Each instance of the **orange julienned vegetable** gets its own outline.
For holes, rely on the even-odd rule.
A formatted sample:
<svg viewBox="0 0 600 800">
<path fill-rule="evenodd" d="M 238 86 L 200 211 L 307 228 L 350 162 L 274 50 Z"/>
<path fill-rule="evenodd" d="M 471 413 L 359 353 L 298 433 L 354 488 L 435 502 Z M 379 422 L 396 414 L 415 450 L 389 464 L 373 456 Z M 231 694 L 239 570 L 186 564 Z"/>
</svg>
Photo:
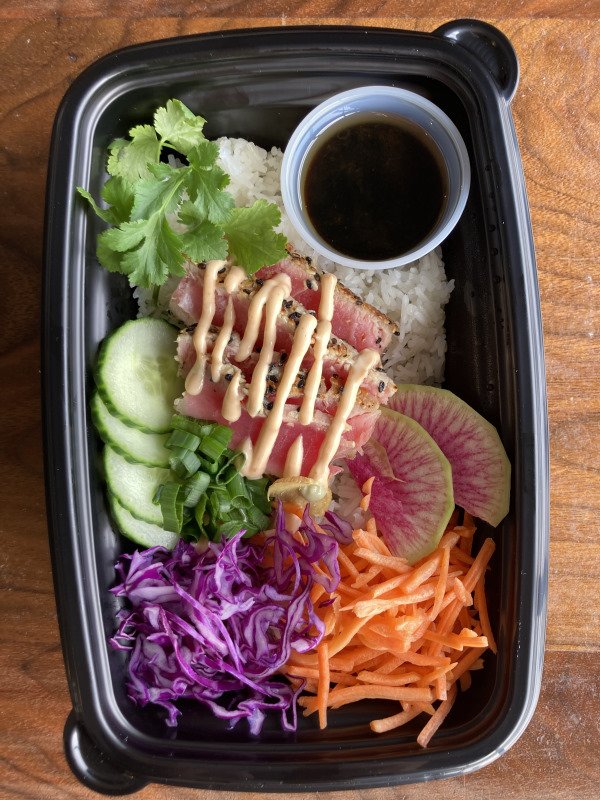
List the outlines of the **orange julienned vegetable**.
<svg viewBox="0 0 600 800">
<path fill-rule="evenodd" d="M 322 599 L 334 599 L 325 606 L 316 603 L 317 612 L 325 623 L 326 634 L 315 653 L 294 653 L 285 672 L 295 679 L 303 677 L 314 697 L 304 695 L 298 700 L 306 715 L 318 712 L 320 728 L 327 726 L 327 709 L 366 699 L 388 699 L 401 703 L 400 711 L 389 717 L 371 722 L 371 728 L 376 734 L 395 729 L 425 712 L 431 716 L 416 740 L 425 747 L 448 714 L 455 700 L 458 686 L 465 691 L 470 685 L 470 671 L 481 666 L 481 655 L 488 649 L 496 651 L 485 600 L 484 580 L 486 568 L 495 548 L 493 541 L 488 538 L 474 558 L 471 553 L 475 525 L 466 513 L 463 524 L 458 526 L 454 517 L 436 549 L 414 566 L 392 554 L 377 533 L 375 520 L 370 517 L 363 530 L 354 530 L 352 543 L 340 549 L 341 586 L 331 595 L 320 593 Z M 368 496 L 371 487 L 368 480 L 362 491 Z"/>
</svg>

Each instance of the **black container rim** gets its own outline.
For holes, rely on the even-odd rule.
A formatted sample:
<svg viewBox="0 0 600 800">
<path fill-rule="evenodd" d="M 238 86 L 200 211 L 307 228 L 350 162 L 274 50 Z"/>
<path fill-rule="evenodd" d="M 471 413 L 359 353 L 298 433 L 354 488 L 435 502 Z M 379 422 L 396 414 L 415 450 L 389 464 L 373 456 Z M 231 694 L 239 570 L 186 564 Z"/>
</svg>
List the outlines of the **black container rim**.
<svg viewBox="0 0 600 800">
<path fill-rule="evenodd" d="M 46 201 L 42 364 L 43 410 L 47 508 L 53 571 L 63 650 L 77 724 L 87 731 L 95 742 L 135 782 L 154 779 L 209 788 L 274 791 L 310 791 L 386 786 L 465 774 L 493 762 L 519 738 L 534 712 L 540 688 L 544 648 L 548 563 L 548 437 L 541 318 L 531 228 L 519 152 L 509 106 L 518 81 L 518 64 L 506 37 L 490 25 L 474 20 L 457 20 L 429 34 L 385 28 L 326 25 L 222 31 L 180 37 L 123 48 L 94 62 L 72 83 L 57 112 L 50 151 Z M 459 760 L 455 751 L 438 751 L 382 761 L 370 760 L 368 774 L 360 770 L 332 780 L 326 768 L 310 779 L 297 774 L 303 762 L 264 764 L 254 769 L 251 784 L 234 773 L 231 763 L 201 774 L 193 783 L 169 773 L 170 758 L 144 755 L 143 742 L 133 758 L 111 726 L 110 714 L 98 689 L 106 689 L 96 674 L 94 644 L 89 635 L 87 614 L 80 604 L 84 584 L 90 575 L 89 554 L 82 553 L 77 532 L 81 517 L 76 488 L 86 477 L 72 457 L 81 435 L 72 429 L 74 395 L 80 398 L 84 378 L 71 374 L 70 367 L 82 359 L 82 342 L 65 340 L 71 314 L 79 313 L 68 285 L 67 268 L 73 232 L 71 191 L 75 169 L 74 153 L 63 151 L 81 125 L 81 109 L 121 76 L 139 73 L 149 61 L 164 62 L 172 69 L 203 52 L 213 57 L 223 53 L 239 59 L 248 48 L 267 59 L 292 51 L 306 58 L 334 47 L 345 53 L 386 53 L 393 57 L 400 42 L 408 54 L 424 60 L 443 58 L 447 76 L 465 91 L 475 92 L 499 170 L 503 171 L 511 189 L 500 196 L 503 216 L 514 234 L 507 243 L 507 256 L 523 292 L 515 298 L 515 313 L 522 321 L 519 349 L 519 374 L 516 378 L 520 410 L 534 445 L 525 456 L 533 481 L 528 490 L 536 496 L 526 498 L 531 537 L 527 548 L 533 573 L 530 581 L 520 584 L 518 645 L 513 678 L 513 699 L 492 736 L 461 749 Z M 482 60 L 482 46 L 500 51 L 499 59 Z"/>
</svg>

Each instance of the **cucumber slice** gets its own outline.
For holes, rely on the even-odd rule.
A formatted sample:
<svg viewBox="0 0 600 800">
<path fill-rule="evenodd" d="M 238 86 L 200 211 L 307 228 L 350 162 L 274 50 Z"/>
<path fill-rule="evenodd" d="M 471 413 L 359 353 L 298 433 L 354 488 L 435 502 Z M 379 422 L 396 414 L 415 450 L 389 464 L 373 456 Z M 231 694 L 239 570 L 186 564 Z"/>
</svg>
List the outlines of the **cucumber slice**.
<svg viewBox="0 0 600 800">
<path fill-rule="evenodd" d="M 160 319 L 146 317 L 126 322 L 103 342 L 99 354 L 96 375 L 98 390 L 110 413 L 123 421 L 144 431 L 164 433 L 170 429 L 174 400 L 183 392 L 183 381 L 178 375 L 178 366 L 175 360 L 177 329 Z"/>
<path fill-rule="evenodd" d="M 171 470 L 130 463 L 110 447 L 106 446 L 104 452 L 104 467 L 106 480 L 109 490 L 123 507 L 136 518 L 161 527 L 163 520 L 160 506 L 153 503 L 153 499 L 159 486 L 172 480 Z"/>
<path fill-rule="evenodd" d="M 126 510 L 113 495 L 109 493 L 109 502 L 113 518 L 122 534 L 139 545 L 146 547 L 162 546 L 170 550 L 174 548 L 179 538 L 178 534 L 165 530 L 158 526 L 137 519 Z"/>
<path fill-rule="evenodd" d="M 165 468 L 169 468 L 169 459 L 172 453 L 165 445 L 170 434 L 149 433 L 130 426 L 111 414 L 97 391 L 90 401 L 90 406 L 93 422 L 102 440 L 128 461 L 145 465 Z"/>
</svg>

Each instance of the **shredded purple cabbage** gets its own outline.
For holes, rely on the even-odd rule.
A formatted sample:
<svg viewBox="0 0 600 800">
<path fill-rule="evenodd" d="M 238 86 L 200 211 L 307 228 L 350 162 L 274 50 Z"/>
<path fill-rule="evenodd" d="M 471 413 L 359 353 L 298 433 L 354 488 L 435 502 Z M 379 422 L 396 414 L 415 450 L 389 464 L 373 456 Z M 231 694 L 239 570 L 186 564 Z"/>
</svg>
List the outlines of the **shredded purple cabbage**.
<svg viewBox="0 0 600 800">
<path fill-rule="evenodd" d="M 336 590 L 339 581 L 338 540 L 344 541 L 346 532 L 339 518 L 329 519 L 328 533 L 320 533 L 306 510 L 300 528 L 304 544 L 287 530 L 281 503 L 276 514 L 275 533 L 261 546 L 243 538 L 243 531 L 222 543 L 210 543 L 202 554 L 182 539 L 171 553 L 160 546 L 122 556 L 116 566 L 121 582 L 110 591 L 130 601 L 118 614 L 119 627 L 110 643 L 117 649 L 130 650 L 128 692 L 130 699 L 141 706 L 151 703 L 166 709 L 168 726 L 176 726 L 180 712 L 174 703 L 180 698 L 192 698 L 208 706 L 218 718 L 227 719 L 232 727 L 244 717 L 254 735 L 260 732 L 267 710 L 280 710 L 283 730 L 296 730 L 296 699 L 303 686 L 296 689 L 272 676 L 286 664 L 293 650 L 302 653 L 315 649 L 325 631 L 309 597 L 313 583 L 320 583 L 328 593 Z M 324 572 L 313 569 L 316 563 L 325 568 Z"/>
</svg>

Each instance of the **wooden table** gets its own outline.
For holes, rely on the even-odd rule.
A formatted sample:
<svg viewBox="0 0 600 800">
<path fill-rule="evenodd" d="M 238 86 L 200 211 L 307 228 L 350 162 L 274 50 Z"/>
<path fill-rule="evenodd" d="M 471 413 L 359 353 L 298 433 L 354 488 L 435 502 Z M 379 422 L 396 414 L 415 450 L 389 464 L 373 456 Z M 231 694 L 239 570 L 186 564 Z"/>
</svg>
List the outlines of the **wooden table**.
<svg viewBox="0 0 600 800">
<path fill-rule="evenodd" d="M 596 253 L 600 230 L 600 69 L 600 7 L 597 2 L 558 0 L 483 0 L 476 2 L 361 0 L 214 1 L 186 0 L 4 0 L 0 5 L 0 270 L 0 378 L 2 410 L 0 477 L 2 551 L 0 566 L 2 620 L 0 658 L 0 797 L 57 799 L 94 797 L 72 777 L 62 754 L 62 726 L 70 708 L 56 621 L 46 530 L 40 418 L 39 321 L 45 171 L 50 131 L 57 104 L 73 78 L 90 62 L 117 47 L 161 37 L 226 28 L 320 22 L 370 24 L 427 31 L 452 18 L 475 15 L 493 22 L 511 38 L 519 57 L 523 74 L 513 108 L 523 158 L 536 242 L 545 335 L 552 457 L 550 596 L 546 663 L 540 704 L 527 731 L 510 752 L 480 773 L 442 783 L 360 793 L 374 799 L 427 797 L 432 790 L 447 798 L 590 800 L 599 796 L 600 696 L 600 548 L 596 516 L 600 511 L 600 262 Z M 218 794 L 149 786 L 140 798 L 216 798 Z"/>
</svg>

